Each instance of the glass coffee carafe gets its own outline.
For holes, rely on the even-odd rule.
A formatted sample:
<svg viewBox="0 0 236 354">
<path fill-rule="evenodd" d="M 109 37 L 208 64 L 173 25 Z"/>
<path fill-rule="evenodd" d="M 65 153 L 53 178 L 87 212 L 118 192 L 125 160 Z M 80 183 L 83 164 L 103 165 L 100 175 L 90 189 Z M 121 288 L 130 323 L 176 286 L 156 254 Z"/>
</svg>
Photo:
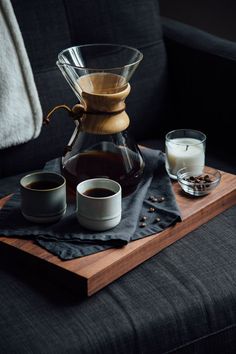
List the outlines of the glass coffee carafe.
<svg viewBox="0 0 236 354">
<path fill-rule="evenodd" d="M 57 64 L 59 68 L 80 102 L 72 108 L 70 114 L 74 120 L 76 127 L 62 158 L 62 170 L 70 189 L 75 190 L 77 184 L 83 180 L 98 177 L 110 178 L 121 184 L 124 197 L 135 190 L 141 178 L 144 167 L 144 162 L 139 149 L 128 133 L 129 118 L 125 110 L 125 100 L 130 91 L 129 81 L 142 58 L 142 54 L 137 49 L 125 46 L 105 44 L 97 44 L 95 45 L 84 45 L 65 49 L 59 54 Z"/>
</svg>

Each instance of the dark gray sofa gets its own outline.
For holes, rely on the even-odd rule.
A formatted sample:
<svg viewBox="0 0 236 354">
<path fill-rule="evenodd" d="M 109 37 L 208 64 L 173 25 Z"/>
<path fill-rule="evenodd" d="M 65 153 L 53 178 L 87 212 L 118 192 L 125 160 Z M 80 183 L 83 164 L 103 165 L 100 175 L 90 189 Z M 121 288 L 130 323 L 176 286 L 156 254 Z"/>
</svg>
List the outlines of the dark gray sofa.
<svg viewBox="0 0 236 354">
<path fill-rule="evenodd" d="M 0 353 L 168 353 L 236 353 L 236 208 L 233 207 L 152 258 L 90 298 L 80 297 L 35 270 L 19 266 L 5 252 L 1 252 L 0 269 Z M 163 148 L 163 141 L 166 131 L 187 126 L 207 133 L 207 163 L 231 173 L 236 173 L 233 122 L 236 112 L 234 85 L 236 81 L 236 44 L 215 37 L 191 27 L 166 19 L 161 19 L 157 0 L 121 0 L 112 1 L 100 0 L 87 1 L 83 0 L 12 0 L 13 5 L 24 39 L 33 70 L 44 114 L 59 103 L 75 104 L 77 100 L 55 65 L 58 52 L 69 46 L 88 43 L 117 43 L 130 45 L 138 48 L 144 53 L 144 59 L 131 81 L 132 91 L 127 101 L 127 106 L 131 119 L 130 129 L 136 140 L 154 148 Z M 60 156 L 72 133 L 74 126 L 66 114 L 60 112 L 48 127 L 43 127 L 40 137 L 28 143 L 0 151 L 0 195 L 7 194 L 15 188 L 21 174 L 28 170 L 41 168 L 47 160 Z"/>
</svg>

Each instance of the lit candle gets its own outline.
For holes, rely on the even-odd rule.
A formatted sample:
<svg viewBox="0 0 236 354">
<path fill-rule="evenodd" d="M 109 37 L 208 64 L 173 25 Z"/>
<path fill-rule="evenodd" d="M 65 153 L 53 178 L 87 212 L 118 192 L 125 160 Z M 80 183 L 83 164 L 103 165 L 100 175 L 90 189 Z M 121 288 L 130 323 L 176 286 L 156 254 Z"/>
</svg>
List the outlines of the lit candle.
<svg viewBox="0 0 236 354">
<path fill-rule="evenodd" d="M 171 177 L 176 179 L 176 175 L 178 170 L 184 167 L 199 166 L 199 169 L 195 169 L 195 174 L 202 174 L 202 169 L 205 163 L 205 136 L 202 132 L 193 131 L 199 133 L 204 135 L 204 139 L 199 139 L 191 137 L 188 137 L 188 135 L 193 136 L 193 134 L 185 134 L 191 132 L 193 132 L 189 130 L 181 130 L 173 132 L 185 131 L 184 137 L 174 137 L 182 134 L 172 134 L 173 138 L 167 134 L 166 143 L 166 168 L 168 173 Z"/>
</svg>

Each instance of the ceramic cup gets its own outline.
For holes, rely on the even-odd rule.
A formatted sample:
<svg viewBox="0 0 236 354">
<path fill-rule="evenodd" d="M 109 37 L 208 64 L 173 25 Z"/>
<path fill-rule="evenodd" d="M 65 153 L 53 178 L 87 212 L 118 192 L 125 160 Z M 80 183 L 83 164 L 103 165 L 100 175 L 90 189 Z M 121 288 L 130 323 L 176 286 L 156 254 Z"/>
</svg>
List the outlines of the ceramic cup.
<svg viewBox="0 0 236 354">
<path fill-rule="evenodd" d="M 20 181 L 21 197 L 21 210 L 24 217 L 28 220 L 33 222 L 42 223 L 56 222 L 63 216 L 66 211 L 66 183 L 65 178 L 61 175 L 56 173 L 48 172 L 36 172 L 27 175 L 23 177 Z"/>
<path fill-rule="evenodd" d="M 96 178 L 92 179 L 86 180 L 77 185 L 76 194 L 76 208 L 77 218 L 80 224 L 87 229 L 99 231 L 104 231 L 112 228 L 119 224 L 121 217 L 121 186 L 116 182 L 110 179 L 102 178 Z"/>
</svg>

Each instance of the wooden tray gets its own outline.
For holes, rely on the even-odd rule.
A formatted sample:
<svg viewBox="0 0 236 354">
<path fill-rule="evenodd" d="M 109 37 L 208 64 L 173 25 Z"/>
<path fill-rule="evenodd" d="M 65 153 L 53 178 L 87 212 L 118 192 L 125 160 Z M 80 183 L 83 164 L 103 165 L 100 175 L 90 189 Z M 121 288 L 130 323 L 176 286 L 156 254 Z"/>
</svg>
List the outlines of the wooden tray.
<svg viewBox="0 0 236 354">
<path fill-rule="evenodd" d="M 177 182 L 172 183 L 176 196 L 177 202 L 181 210 L 183 221 L 157 234 L 135 241 L 120 249 L 110 249 L 105 251 L 81 258 L 67 261 L 63 261 L 37 245 L 32 241 L 13 238 L 0 237 L 0 246 L 6 250 L 24 255 L 25 259 L 33 264 L 41 265 L 49 271 L 57 275 L 60 280 L 78 290 L 85 291 L 87 295 L 91 295 L 146 260 L 189 233 L 215 216 L 230 207 L 236 204 L 236 175 L 234 175 L 222 172 L 222 177 L 220 185 L 209 195 L 202 197 L 192 197 L 188 196 L 182 192 Z M 9 196 L 0 200 L 0 208 L 7 200 Z"/>
</svg>

